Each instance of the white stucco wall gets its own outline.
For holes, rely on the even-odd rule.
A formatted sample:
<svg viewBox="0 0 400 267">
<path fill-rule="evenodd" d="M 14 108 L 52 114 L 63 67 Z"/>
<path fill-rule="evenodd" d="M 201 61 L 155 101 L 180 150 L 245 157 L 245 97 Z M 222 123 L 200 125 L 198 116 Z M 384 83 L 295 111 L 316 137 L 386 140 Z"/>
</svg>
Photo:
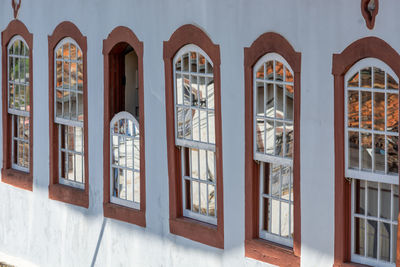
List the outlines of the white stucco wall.
<svg viewBox="0 0 400 267">
<path fill-rule="evenodd" d="M 34 85 L 34 177 L 33 192 L 24 191 L 0 182 L 0 262 L 3 256 L 12 262 L 19 258 L 40 266 L 90 266 L 94 261 L 96 266 L 192 266 L 236 266 L 259 267 L 269 265 L 244 257 L 244 88 L 243 48 L 249 46 L 262 33 L 272 31 L 283 35 L 302 56 L 301 83 L 301 190 L 302 246 L 301 265 L 307 267 L 333 266 L 334 203 L 333 78 L 331 74 L 332 54 L 340 52 L 355 40 L 370 35 L 380 37 L 400 52 L 400 22 L 397 18 L 400 2 L 395 0 L 381 1 L 374 31 L 367 30 L 360 9 L 360 0 L 278 0 L 163 0 L 22 0 L 19 18 L 34 35 L 33 65 Z M 178 27 L 189 23 L 197 25 L 209 35 L 213 42 L 220 45 L 221 57 L 222 132 L 223 148 L 225 250 L 220 250 L 169 234 L 169 212 L 165 117 L 163 44 Z M 147 228 L 103 218 L 103 170 L 102 166 L 103 122 L 103 67 L 102 42 L 115 26 L 129 26 L 144 44 L 144 98 L 146 145 L 146 180 Z M 90 208 L 86 209 L 48 199 L 49 169 L 48 88 L 48 37 L 58 24 L 65 20 L 72 21 L 88 39 L 89 152 Z M 0 0 L 0 31 L 4 30 L 13 17 L 10 0 Z"/>
</svg>

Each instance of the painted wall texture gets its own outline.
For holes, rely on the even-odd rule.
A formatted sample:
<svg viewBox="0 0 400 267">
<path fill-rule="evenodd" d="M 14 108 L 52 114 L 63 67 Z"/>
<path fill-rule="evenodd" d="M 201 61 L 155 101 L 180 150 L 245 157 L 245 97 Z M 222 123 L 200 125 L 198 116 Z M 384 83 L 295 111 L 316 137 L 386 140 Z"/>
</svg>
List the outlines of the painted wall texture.
<svg viewBox="0 0 400 267">
<path fill-rule="evenodd" d="M 320 266 L 332 266 L 334 249 L 334 112 L 332 64 L 332 53 L 339 53 L 355 40 L 368 36 L 375 36 L 387 41 L 395 50 L 400 51 L 400 20 L 396 19 L 400 8 L 400 2 L 395 0 L 381 0 L 374 30 L 367 29 L 361 13 L 359 0 L 301 0 L 252 0 L 167 0 L 112 0 L 23 0 L 18 17 L 34 36 L 33 63 L 34 87 L 34 143 L 33 192 L 22 190 L 0 182 L 0 254 L 22 259 L 39 266 L 160 266 L 221 266 L 225 267 L 238 266 L 256 267 L 269 265 L 244 257 L 244 100 L 244 79 L 243 56 L 244 47 L 249 47 L 255 39 L 265 32 L 276 32 L 285 37 L 297 51 L 302 53 L 301 80 L 301 237 L 301 265 L 305 267 Z M 221 62 L 221 93 L 224 190 L 225 249 L 221 250 L 197 243 L 169 233 L 169 207 L 166 141 L 163 42 L 169 39 L 173 32 L 183 24 L 193 24 L 204 30 L 215 44 L 220 44 Z M 103 92 L 104 88 L 102 42 L 116 26 L 125 26 L 131 29 L 144 44 L 144 98 L 146 146 L 146 228 L 103 218 Z M 87 209 L 48 199 L 49 171 L 48 74 L 48 37 L 59 23 L 66 20 L 73 22 L 87 38 L 88 50 L 88 105 L 89 147 L 90 203 Z M 13 18 L 13 11 L 9 0 L 0 0 L 0 31 L 4 30 Z"/>
</svg>

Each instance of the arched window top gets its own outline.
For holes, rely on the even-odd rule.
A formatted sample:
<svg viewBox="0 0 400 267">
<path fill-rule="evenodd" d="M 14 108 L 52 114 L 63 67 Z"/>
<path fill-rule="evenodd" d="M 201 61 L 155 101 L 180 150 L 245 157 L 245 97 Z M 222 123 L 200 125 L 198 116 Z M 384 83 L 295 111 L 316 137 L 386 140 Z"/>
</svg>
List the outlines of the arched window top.
<svg viewBox="0 0 400 267">
<path fill-rule="evenodd" d="M 260 58 L 255 65 L 254 68 L 256 76 L 255 78 L 259 79 L 274 80 L 287 82 L 294 83 L 293 76 L 293 71 L 291 67 L 285 59 L 280 54 L 272 52 L 274 53 L 269 53 Z M 278 74 L 274 78 L 273 74 Z M 276 65 L 269 65 L 274 64 Z M 275 66 L 275 68 L 272 67 Z"/>
<path fill-rule="evenodd" d="M 196 45 L 192 44 L 188 44 L 181 48 L 176 54 L 174 58 L 174 62 L 175 70 L 180 71 L 194 72 L 201 73 L 213 73 L 213 62 L 209 57 L 206 52 L 204 52 L 201 48 Z M 189 67 L 189 58 L 190 60 L 190 70 Z M 184 64 L 187 63 L 187 65 Z M 183 66 L 182 64 L 183 61 Z"/>
<path fill-rule="evenodd" d="M 397 76 L 389 66 L 380 60 L 375 58 L 366 58 L 359 61 L 351 67 L 345 75 L 345 109 L 346 177 L 368 180 L 374 182 L 384 182 L 394 184 L 398 184 L 398 154 L 397 150 L 398 136 L 398 93 L 399 84 Z"/>
<path fill-rule="evenodd" d="M 258 160 L 278 163 L 290 166 L 292 165 L 293 151 L 294 109 L 294 79 L 293 70 L 285 59 L 277 53 L 274 52 L 266 54 L 260 58 L 254 66 L 253 70 L 254 104 L 254 158 Z"/>
<path fill-rule="evenodd" d="M 74 39 L 70 37 L 66 37 L 59 42 L 55 48 L 54 51 L 56 55 L 56 59 L 61 59 L 71 61 L 77 61 L 82 62 L 82 50 L 78 44 Z"/>
<path fill-rule="evenodd" d="M 18 35 L 15 35 L 9 42 L 7 47 L 8 51 L 8 55 L 16 55 L 29 56 L 29 47 L 28 45 L 22 36 Z"/>
<path fill-rule="evenodd" d="M 139 124 L 135 117 L 131 114 L 129 112 L 123 111 L 118 113 L 113 117 L 113 118 L 110 123 L 110 127 L 115 134 L 123 134 L 129 136 L 135 136 L 139 134 Z"/>
<path fill-rule="evenodd" d="M 394 72 L 387 64 L 380 60 L 375 58 L 366 58 L 359 61 L 350 68 L 347 72 L 345 76 L 346 87 L 359 87 L 379 89 L 398 89 L 398 77 Z"/>
</svg>

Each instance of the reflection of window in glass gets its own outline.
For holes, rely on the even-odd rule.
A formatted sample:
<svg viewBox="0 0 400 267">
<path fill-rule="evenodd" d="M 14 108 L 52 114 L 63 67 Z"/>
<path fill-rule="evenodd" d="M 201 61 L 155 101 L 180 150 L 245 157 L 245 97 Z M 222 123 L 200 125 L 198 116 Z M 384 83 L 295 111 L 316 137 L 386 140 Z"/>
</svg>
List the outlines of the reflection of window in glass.
<svg viewBox="0 0 400 267">
<path fill-rule="evenodd" d="M 20 171 L 29 172 L 30 150 L 29 140 L 30 124 L 30 98 L 29 91 L 30 89 L 29 48 L 24 40 L 20 36 L 16 36 L 9 42 L 8 49 L 8 101 L 8 113 L 11 118 L 11 122 L 12 128 L 11 132 L 12 154 L 12 168 Z"/>
<path fill-rule="evenodd" d="M 194 45 L 187 45 L 180 50 L 176 55 L 174 59 L 175 107 L 175 127 L 176 145 L 181 146 L 182 169 L 183 215 L 189 217 L 213 224 L 217 222 L 216 213 L 217 206 L 216 201 L 215 138 L 214 82 L 213 64 L 206 54 L 198 47 Z"/>
<path fill-rule="evenodd" d="M 110 57 L 112 63 L 110 71 L 114 74 L 110 76 L 111 92 L 110 90 L 110 97 L 110 130 L 110 202 L 116 204 L 136 209 L 140 209 L 140 154 L 139 105 L 138 68 L 138 58 L 133 48 L 126 43 L 119 43 L 111 50 Z"/>
<path fill-rule="evenodd" d="M 83 65 L 82 52 L 80 48 L 74 40 L 70 38 L 65 38 L 59 43 L 55 49 L 55 93 L 55 121 L 58 127 L 59 149 L 59 179 L 60 183 L 76 187 L 83 189 L 85 180 L 84 163 L 84 139 L 83 122 L 84 118 L 83 113 Z"/>
<path fill-rule="evenodd" d="M 373 266 L 395 266 L 397 237 L 398 195 L 398 77 L 381 61 L 369 58 L 362 60 L 350 69 L 346 75 L 345 93 L 346 113 L 345 137 L 346 153 L 346 177 L 352 178 L 352 261 Z"/>
<path fill-rule="evenodd" d="M 253 77 L 254 91 L 254 159 L 261 162 L 260 167 L 260 223 L 259 236 L 264 239 L 288 246 L 293 246 L 293 172 L 292 168 L 293 164 L 294 120 L 294 79 L 293 72 L 285 60 L 279 55 L 275 53 L 265 55 L 255 64 Z"/>
<path fill-rule="evenodd" d="M 115 115 L 110 124 L 111 129 L 111 138 L 110 142 L 111 146 L 111 166 L 110 170 L 111 186 L 111 202 L 139 209 L 140 197 L 140 145 L 139 124 L 135 118 L 129 113 L 124 111 Z"/>
</svg>

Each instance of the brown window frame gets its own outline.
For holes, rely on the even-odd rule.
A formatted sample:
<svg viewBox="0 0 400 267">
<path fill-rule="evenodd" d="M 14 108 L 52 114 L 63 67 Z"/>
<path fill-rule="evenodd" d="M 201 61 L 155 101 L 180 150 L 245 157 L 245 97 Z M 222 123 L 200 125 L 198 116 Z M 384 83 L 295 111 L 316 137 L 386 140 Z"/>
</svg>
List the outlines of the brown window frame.
<svg viewBox="0 0 400 267">
<path fill-rule="evenodd" d="M 276 33 L 267 32 L 263 34 L 255 40 L 251 46 L 244 49 L 245 91 L 245 256 L 251 258 L 272 264 L 282 266 L 300 266 L 301 232 L 300 177 L 300 87 L 301 53 L 295 51 L 288 41 L 282 36 Z M 259 164 L 254 160 L 253 141 L 253 90 L 253 67 L 263 55 L 274 52 L 279 54 L 288 62 L 294 73 L 294 142 L 293 175 L 294 199 L 294 226 L 293 249 L 259 238 Z"/>
<path fill-rule="evenodd" d="M 334 251 L 334 267 L 338 267 L 365 266 L 363 265 L 351 262 L 351 184 L 345 178 L 345 139 L 344 135 L 345 131 L 345 96 L 344 98 L 345 82 L 344 77 L 349 69 L 360 60 L 366 58 L 375 58 L 380 60 L 387 64 L 398 77 L 400 77 L 400 56 L 391 46 L 381 39 L 374 37 L 367 37 L 358 40 L 352 43 L 339 54 L 333 54 L 332 69 L 332 73 L 334 77 L 334 128 L 335 150 L 335 218 Z M 397 232 L 397 252 L 396 265 L 400 266 L 400 231 Z M 400 213 L 398 218 L 400 219 Z"/>
<path fill-rule="evenodd" d="M 166 118 L 167 138 L 168 171 L 169 177 L 169 199 L 170 233 L 177 235 L 211 246 L 224 249 L 224 229 L 223 206 L 222 145 L 221 112 L 220 73 L 220 56 L 219 45 L 213 43 L 211 39 L 200 29 L 193 25 L 188 24 L 182 26 L 175 31 L 168 41 L 164 41 L 163 50 L 165 73 Z M 215 114 L 216 151 L 217 195 L 217 226 L 213 225 L 188 218 L 183 216 L 182 198 L 181 167 L 181 154 L 179 149 L 175 144 L 174 91 L 173 59 L 175 55 L 181 48 L 188 44 L 194 44 L 201 48 L 210 58 L 214 65 Z"/>
<path fill-rule="evenodd" d="M 89 170 L 88 165 L 89 161 L 88 154 L 88 110 L 87 87 L 87 39 L 73 23 L 68 21 L 64 21 L 59 24 L 48 38 L 49 68 L 49 131 L 50 169 L 49 198 L 55 200 L 87 208 L 89 207 Z M 84 160 L 85 186 L 84 190 L 64 185 L 59 183 L 58 170 L 58 136 L 57 125 L 54 120 L 54 51 L 58 43 L 67 37 L 72 38 L 81 48 L 83 55 L 83 90 L 84 106 L 83 110 L 84 114 L 84 125 L 83 129 L 84 133 Z"/>
<path fill-rule="evenodd" d="M 10 22 L 5 30 L 1 33 L 2 39 L 2 101 L 3 145 L 3 166 L 1 172 L 3 182 L 22 189 L 33 191 L 33 52 L 33 34 L 30 33 L 25 25 L 20 21 L 15 19 Z M 30 104 L 29 119 L 30 128 L 29 133 L 29 147 L 30 151 L 29 160 L 29 172 L 27 173 L 13 169 L 12 170 L 11 149 L 11 117 L 8 113 L 8 69 L 7 65 L 8 55 L 8 51 L 7 47 L 12 38 L 17 35 L 20 35 L 25 41 L 29 47 L 29 64 L 30 90 L 29 88 L 30 99 L 29 106 Z"/>
<path fill-rule="evenodd" d="M 103 160 L 103 181 L 104 185 L 103 192 L 103 211 L 105 217 L 111 218 L 138 225 L 146 228 L 146 220 L 145 213 L 146 209 L 145 170 L 145 154 L 144 97 L 143 72 L 143 44 L 128 27 L 118 26 L 113 30 L 103 42 L 104 70 L 104 105 Z M 110 122 L 112 118 L 110 115 L 110 99 L 111 89 L 116 87 L 111 86 L 110 72 L 111 52 L 116 45 L 122 43 L 127 43 L 133 48 L 138 58 L 139 101 L 139 111 L 140 151 L 140 208 L 139 210 L 115 204 L 110 202 Z"/>
</svg>

